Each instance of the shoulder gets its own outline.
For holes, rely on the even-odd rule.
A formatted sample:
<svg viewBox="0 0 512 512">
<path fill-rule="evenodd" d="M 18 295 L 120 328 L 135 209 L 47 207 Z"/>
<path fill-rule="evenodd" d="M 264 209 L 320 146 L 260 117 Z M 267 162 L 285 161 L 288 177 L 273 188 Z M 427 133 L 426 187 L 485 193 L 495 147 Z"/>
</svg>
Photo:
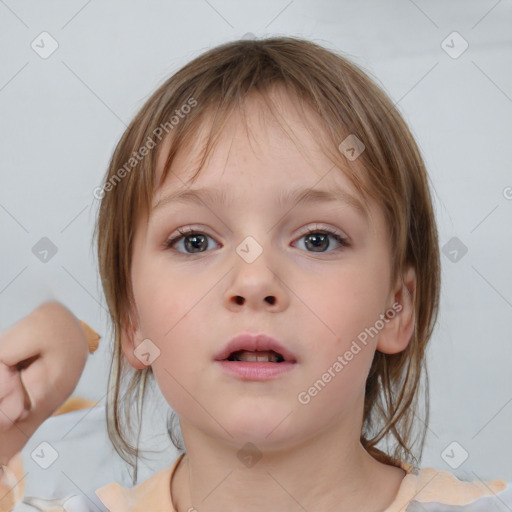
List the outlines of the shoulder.
<svg viewBox="0 0 512 512">
<path fill-rule="evenodd" d="M 95 493 L 101 501 L 106 507 L 109 512 L 146 512 L 149 510 L 153 512 L 175 512 L 172 503 L 170 491 L 170 484 L 173 473 L 184 454 L 180 454 L 173 465 L 158 472 L 143 482 L 131 488 L 127 488 L 117 482 L 113 482 L 96 490 Z"/>
<path fill-rule="evenodd" d="M 394 502 L 385 512 L 405 511 L 412 512 L 489 512 L 507 510 L 512 510 L 512 484 L 500 479 L 496 479 L 489 481 L 484 481 L 477 479 L 468 481 L 457 477 L 448 471 L 431 468 L 414 469 L 410 466 L 403 468 L 407 471 Z"/>
</svg>

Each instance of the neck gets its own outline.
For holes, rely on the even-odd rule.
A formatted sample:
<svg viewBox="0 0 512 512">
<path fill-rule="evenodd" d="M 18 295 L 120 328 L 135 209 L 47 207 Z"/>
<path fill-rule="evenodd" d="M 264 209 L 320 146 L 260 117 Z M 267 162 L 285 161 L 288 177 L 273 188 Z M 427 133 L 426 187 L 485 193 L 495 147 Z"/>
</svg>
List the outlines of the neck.
<svg viewBox="0 0 512 512">
<path fill-rule="evenodd" d="M 254 446 L 243 448 L 224 444 L 201 433 L 182 421 L 182 431 L 187 452 L 176 471 L 171 491 L 176 512 L 185 512 L 192 509 L 210 512 L 233 512 L 241 510 L 248 512 L 300 512 L 318 510 L 329 511 L 380 512 L 389 506 L 396 496 L 405 473 L 402 469 L 382 464 L 369 455 L 359 442 L 359 437 L 341 435 L 338 428 L 315 436 L 298 446 L 260 450 Z"/>
</svg>

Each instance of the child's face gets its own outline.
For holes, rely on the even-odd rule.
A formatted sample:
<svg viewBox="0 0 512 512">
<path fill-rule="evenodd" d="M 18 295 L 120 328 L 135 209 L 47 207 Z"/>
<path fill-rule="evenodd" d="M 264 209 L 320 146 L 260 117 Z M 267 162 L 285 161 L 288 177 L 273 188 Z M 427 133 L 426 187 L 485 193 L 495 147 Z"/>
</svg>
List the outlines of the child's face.
<svg viewBox="0 0 512 512">
<path fill-rule="evenodd" d="M 224 192 L 229 199 L 224 203 L 164 203 L 168 194 L 182 189 L 198 163 L 198 144 L 191 153 L 180 152 L 163 186 L 155 194 L 153 204 L 164 201 L 148 219 L 141 219 L 136 231 L 132 267 L 133 290 L 136 307 L 134 345 L 123 341 L 126 356 L 135 367 L 144 368 L 132 351 L 144 339 L 149 339 L 161 352 L 152 365 L 157 382 L 168 403 L 179 414 L 186 443 L 190 425 L 237 446 L 251 440 L 260 447 L 291 444 L 328 428 L 360 430 L 365 383 L 376 347 L 384 352 L 398 352 L 406 347 L 413 325 L 404 323 L 402 313 L 388 322 L 377 322 L 396 301 L 397 288 L 390 283 L 391 262 L 388 232 L 381 212 L 371 203 L 372 211 L 365 214 L 338 199 L 334 201 L 277 203 L 281 193 L 297 189 L 332 191 L 338 189 L 357 195 L 346 176 L 320 151 L 286 96 L 279 96 L 288 124 L 297 136 L 307 160 L 256 99 L 247 104 L 251 141 L 241 120 L 232 118 L 193 187 Z M 274 336 L 294 354 L 297 360 L 291 371 L 266 381 L 249 381 L 227 374 L 213 358 L 234 335 L 246 331 Z M 262 252 L 253 262 L 248 262 L 235 250 L 249 236 L 261 246 Z M 177 228 L 193 229 L 204 235 L 198 240 L 182 238 L 171 248 L 165 248 L 166 241 L 177 233 Z M 341 246 L 332 235 L 325 239 L 304 235 L 309 229 L 316 233 L 332 230 L 349 239 L 350 247 Z M 384 324 L 377 337 L 366 334 L 366 345 L 361 342 L 365 328 L 374 328 Z M 321 379 L 323 384 L 321 392 L 307 391 Z M 161 173 L 164 159 L 161 153 L 157 172 Z M 352 358 L 344 356 L 352 348 Z"/>
</svg>

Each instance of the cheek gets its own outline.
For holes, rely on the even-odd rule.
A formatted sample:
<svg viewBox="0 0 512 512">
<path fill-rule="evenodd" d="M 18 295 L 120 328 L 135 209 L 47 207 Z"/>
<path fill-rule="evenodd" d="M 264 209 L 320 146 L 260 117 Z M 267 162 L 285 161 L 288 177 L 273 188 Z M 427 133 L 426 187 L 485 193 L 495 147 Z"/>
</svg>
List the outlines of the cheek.
<svg viewBox="0 0 512 512">
<path fill-rule="evenodd" d="M 342 272 L 334 279 L 327 280 L 322 293 L 317 286 L 314 292 L 307 295 L 310 309 L 306 308 L 304 317 L 301 323 L 307 330 L 303 339 L 315 340 L 316 363 L 309 377 L 312 384 L 320 379 L 320 385 L 326 384 L 330 391 L 323 393 L 324 397 L 330 396 L 340 400 L 346 400 L 364 390 L 365 381 L 373 359 L 378 338 L 375 326 L 384 310 L 386 294 L 385 280 L 376 268 L 372 272 L 367 265 L 354 265 Z"/>
<path fill-rule="evenodd" d="M 212 284 L 200 277 L 194 278 L 175 271 L 169 272 L 169 266 L 154 259 L 150 262 L 141 258 L 133 268 L 133 283 L 134 295 L 140 320 L 140 339 L 147 338 L 158 348 L 159 354 L 152 365 L 156 379 L 165 397 L 180 395 L 179 382 L 188 382 L 199 364 L 204 362 L 207 345 L 207 335 L 211 335 L 211 329 L 204 316 L 205 294 Z"/>
<path fill-rule="evenodd" d="M 343 346 L 348 343 L 362 331 L 375 323 L 381 313 L 384 313 L 384 306 L 386 297 L 385 280 L 379 272 L 373 272 L 367 267 L 353 265 L 337 275 L 324 280 L 324 286 L 308 287 L 302 291 L 307 313 L 311 327 L 318 332 L 322 332 L 335 344 Z M 303 326 L 309 323 L 302 321 Z"/>
<path fill-rule="evenodd" d="M 345 285 L 330 284 L 325 295 L 317 293 L 310 295 L 310 300 L 317 303 L 311 309 L 318 312 L 320 319 L 309 313 L 310 320 L 302 319 L 301 325 L 305 326 L 304 339 L 316 344 L 315 351 L 309 352 L 315 360 L 309 367 L 299 403 L 308 409 L 308 414 L 312 417 L 325 416 L 327 410 L 334 418 L 342 411 L 349 411 L 353 407 L 358 407 L 364 394 L 366 381 L 375 352 L 377 338 L 368 333 L 367 329 L 375 324 L 381 312 L 382 294 L 376 288 L 369 277 L 359 273 L 349 273 L 339 281 Z"/>
<path fill-rule="evenodd" d="M 140 327 L 144 336 L 151 339 L 155 339 L 156 344 L 160 339 L 165 343 L 167 338 L 173 337 L 173 332 L 186 319 L 188 311 L 194 306 L 194 297 L 197 293 L 194 283 L 179 273 L 169 271 L 169 266 L 161 263 L 160 259 L 153 258 L 151 262 L 149 257 L 140 259 L 132 270 L 132 280 L 135 300 L 141 323 Z"/>
</svg>

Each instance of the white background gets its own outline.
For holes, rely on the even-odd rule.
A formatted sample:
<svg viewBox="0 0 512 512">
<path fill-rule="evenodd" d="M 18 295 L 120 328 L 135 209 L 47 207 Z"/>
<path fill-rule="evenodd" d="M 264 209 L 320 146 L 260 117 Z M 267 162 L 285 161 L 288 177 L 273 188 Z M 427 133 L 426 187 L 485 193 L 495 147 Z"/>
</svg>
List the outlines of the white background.
<svg viewBox="0 0 512 512">
<path fill-rule="evenodd" d="M 443 254 L 441 315 L 428 352 L 431 386 L 431 423 L 422 465 L 451 470 L 440 454 L 455 440 L 469 453 L 469 458 L 453 472 L 469 478 L 501 478 L 512 481 L 512 269 L 512 5 L 510 1 L 328 1 L 296 0 L 245 2 L 221 0 L 161 1 L 82 0 L 37 2 L 1 0 L 0 9 L 0 329 L 5 329 L 43 301 L 55 297 L 104 336 L 99 350 L 90 359 L 75 394 L 104 402 L 110 353 L 105 305 L 98 277 L 92 234 L 98 203 L 92 192 L 101 182 L 114 147 L 129 121 L 159 84 L 186 62 L 212 46 L 252 33 L 259 37 L 274 35 L 298 35 L 345 53 L 369 72 L 396 102 L 418 141 L 431 175 L 441 247 L 456 236 L 469 250 L 456 264 Z M 44 60 L 30 46 L 45 30 L 59 43 L 56 51 Z M 57 246 L 57 254 L 45 264 L 35 257 L 31 248 L 44 236 Z M 444 40 L 457 52 L 466 41 L 469 47 L 455 59 L 441 47 Z M 465 41 L 449 34 L 456 30 Z M 453 455 L 462 457 L 458 446 Z"/>
</svg>

